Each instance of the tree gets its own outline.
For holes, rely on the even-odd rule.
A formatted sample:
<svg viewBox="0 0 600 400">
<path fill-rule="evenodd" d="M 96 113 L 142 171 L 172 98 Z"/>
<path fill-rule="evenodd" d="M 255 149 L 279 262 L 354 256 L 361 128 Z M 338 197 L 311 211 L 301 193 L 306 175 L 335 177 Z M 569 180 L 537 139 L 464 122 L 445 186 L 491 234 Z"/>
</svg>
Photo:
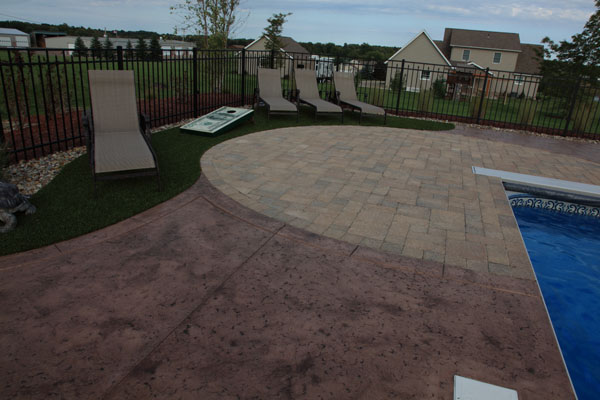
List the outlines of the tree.
<svg viewBox="0 0 600 400">
<path fill-rule="evenodd" d="M 74 46 L 75 46 L 75 55 L 79 57 L 83 57 L 87 56 L 87 48 L 84 42 L 79 35 L 76 39 Z"/>
<path fill-rule="evenodd" d="M 128 40 L 126 46 L 125 57 L 128 59 L 132 59 L 133 57 L 133 46 L 131 40 Z"/>
<path fill-rule="evenodd" d="M 544 62 L 543 66 L 546 70 L 556 68 L 562 69 L 562 72 L 569 75 L 585 75 L 591 77 L 599 77 L 600 55 L 600 0 L 595 0 L 596 12 L 590 16 L 581 33 L 572 36 L 570 41 L 563 41 L 556 43 L 546 36 L 541 42 L 547 45 L 544 51 L 546 58 L 555 57 L 560 63 L 550 63 Z"/>
<path fill-rule="evenodd" d="M 147 48 L 145 40 L 141 38 L 139 38 L 137 43 L 136 46 L 136 55 L 138 59 L 144 61 L 147 57 Z"/>
<path fill-rule="evenodd" d="M 156 61 L 160 61 L 162 58 L 162 50 L 159 41 L 155 36 L 151 40 L 149 50 L 150 55 L 150 59 Z"/>
<path fill-rule="evenodd" d="M 97 36 L 94 36 L 91 41 L 90 48 L 92 55 L 92 56 L 97 57 L 99 56 L 103 47 L 99 40 Z"/>
<path fill-rule="evenodd" d="M 199 33 L 203 35 L 202 42 L 202 47 L 208 49 L 221 49 L 226 48 L 228 38 L 234 31 L 236 24 L 239 20 L 237 10 L 241 0 L 182 0 L 184 2 L 171 7 L 171 13 L 177 13 L 181 15 L 183 19 L 182 29 L 194 29 Z"/>
<path fill-rule="evenodd" d="M 112 60 L 114 57 L 114 48 L 112 43 L 108 37 L 107 35 L 103 44 L 103 46 L 104 52 L 107 59 Z"/>
<path fill-rule="evenodd" d="M 279 51 L 282 46 L 281 39 L 281 35 L 283 28 L 283 24 L 285 23 L 288 16 L 292 15 L 292 13 L 278 13 L 280 14 L 275 14 L 270 18 L 266 19 L 269 24 L 264 30 L 263 33 L 266 40 L 266 44 L 265 45 L 266 49 L 271 50 Z"/>
</svg>

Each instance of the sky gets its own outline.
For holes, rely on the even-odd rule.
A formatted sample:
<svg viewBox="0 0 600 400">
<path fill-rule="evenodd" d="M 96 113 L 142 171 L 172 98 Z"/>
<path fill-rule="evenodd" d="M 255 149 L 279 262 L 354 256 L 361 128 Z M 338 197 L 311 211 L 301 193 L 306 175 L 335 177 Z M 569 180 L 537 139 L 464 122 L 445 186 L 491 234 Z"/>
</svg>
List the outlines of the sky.
<svg viewBox="0 0 600 400">
<path fill-rule="evenodd" d="M 285 25 L 283 34 L 301 42 L 365 43 L 397 47 L 402 46 L 423 30 L 427 31 L 433 39 L 442 39 L 445 27 L 519 33 L 522 43 L 539 43 L 543 37 L 547 36 L 556 41 L 568 39 L 574 34 L 581 32 L 590 15 L 595 11 L 594 0 L 522 0 L 505 2 L 501 0 L 429 0 L 425 1 L 383 0 L 242 0 L 239 9 L 240 22 L 231 38 L 257 38 L 267 24 L 266 19 L 275 13 L 292 13 Z M 179 0 L 2 0 L 0 11 L 0 20 L 23 20 L 55 24 L 66 23 L 70 25 L 97 28 L 155 31 L 161 33 L 173 33 L 176 26 L 181 26 L 181 18 L 171 13 L 170 8 Z"/>
</svg>

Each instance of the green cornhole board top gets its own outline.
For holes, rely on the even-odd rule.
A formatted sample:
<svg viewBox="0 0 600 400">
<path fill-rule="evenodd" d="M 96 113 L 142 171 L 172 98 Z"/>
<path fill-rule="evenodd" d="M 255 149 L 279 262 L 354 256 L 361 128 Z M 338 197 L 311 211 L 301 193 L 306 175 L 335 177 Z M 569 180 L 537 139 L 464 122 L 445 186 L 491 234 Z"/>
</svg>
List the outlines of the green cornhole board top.
<svg viewBox="0 0 600 400">
<path fill-rule="evenodd" d="M 228 107 L 225 106 L 220 108 L 193 121 L 180 127 L 180 130 L 190 133 L 195 133 L 209 135 L 217 135 L 225 132 L 229 130 L 252 117 L 254 111 L 252 109 Z"/>
</svg>

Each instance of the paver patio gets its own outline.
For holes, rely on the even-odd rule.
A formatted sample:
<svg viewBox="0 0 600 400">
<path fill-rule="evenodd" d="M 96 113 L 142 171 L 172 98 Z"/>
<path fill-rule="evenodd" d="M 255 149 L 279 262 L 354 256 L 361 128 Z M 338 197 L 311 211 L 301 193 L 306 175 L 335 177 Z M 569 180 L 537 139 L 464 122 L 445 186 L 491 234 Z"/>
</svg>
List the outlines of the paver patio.
<svg viewBox="0 0 600 400">
<path fill-rule="evenodd" d="M 440 251 L 442 244 L 417 258 L 372 249 L 374 242 L 359 245 L 315 234 L 250 210 L 217 190 L 203 177 L 190 189 L 157 207 L 100 231 L 42 249 L 0 258 L 0 398 L 214 399 L 235 398 L 349 398 L 452 399 L 454 374 L 516 389 L 521 400 L 574 398 L 536 282 L 424 259 L 426 253 Z M 355 234 L 379 235 L 369 219 L 378 218 L 386 196 L 376 183 L 364 202 L 340 199 L 341 211 L 352 209 L 360 223 Z M 452 241 L 457 210 L 414 205 L 431 211 L 427 214 L 399 215 L 427 223 L 427 231 L 412 230 L 424 223 L 411 223 L 404 239 L 413 232 L 428 240 L 431 230 L 444 230 Z M 465 259 L 490 258 L 492 250 L 468 246 L 465 217 L 464 247 L 458 250 Z M 386 234 L 403 235 L 402 224 L 377 220 L 389 225 Z M 563 159 L 569 171 L 579 168 L 575 157 Z M 250 182 L 268 170 L 244 172 Z M 279 183 L 262 189 L 283 196 Z M 374 203 L 367 201 L 373 195 L 385 198 Z M 407 191 L 398 193 L 398 199 L 411 197 Z M 329 200 L 321 199 L 322 203 L 333 204 L 338 192 Z M 307 191 L 296 196 L 310 198 Z M 334 171 L 345 178 L 345 170 Z"/>
<path fill-rule="evenodd" d="M 502 184 L 498 178 L 473 175 L 472 167 L 476 166 L 593 184 L 600 182 L 600 165 L 567 155 L 514 144 L 440 132 L 428 132 L 381 127 L 311 126 L 262 132 L 225 142 L 209 150 L 202 159 L 203 172 L 214 185 L 240 203 L 259 212 L 308 231 L 389 252 L 493 274 L 533 279 L 532 269 Z"/>
</svg>

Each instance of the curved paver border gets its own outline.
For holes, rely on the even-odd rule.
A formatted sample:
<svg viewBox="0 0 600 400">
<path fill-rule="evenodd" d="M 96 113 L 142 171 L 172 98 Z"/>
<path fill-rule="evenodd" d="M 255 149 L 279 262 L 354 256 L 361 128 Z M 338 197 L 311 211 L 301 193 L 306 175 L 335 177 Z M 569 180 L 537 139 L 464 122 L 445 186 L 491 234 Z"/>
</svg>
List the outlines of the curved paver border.
<svg viewBox="0 0 600 400">
<path fill-rule="evenodd" d="M 315 233 L 388 252 L 496 275 L 506 275 L 533 280 L 534 275 L 500 179 L 472 175 L 471 166 L 479 166 L 590 183 L 600 181 L 600 165 L 571 156 L 537 149 L 531 146 L 532 138 L 527 138 L 528 146 L 441 132 L 404 130 L 384 127 L 312 126 L 277 129 L 256 133 L 222 143 L 206 152 L 201 161 L 204 174 L 219 190 L 247 207 L 283 222 Z"/>
</svg>

